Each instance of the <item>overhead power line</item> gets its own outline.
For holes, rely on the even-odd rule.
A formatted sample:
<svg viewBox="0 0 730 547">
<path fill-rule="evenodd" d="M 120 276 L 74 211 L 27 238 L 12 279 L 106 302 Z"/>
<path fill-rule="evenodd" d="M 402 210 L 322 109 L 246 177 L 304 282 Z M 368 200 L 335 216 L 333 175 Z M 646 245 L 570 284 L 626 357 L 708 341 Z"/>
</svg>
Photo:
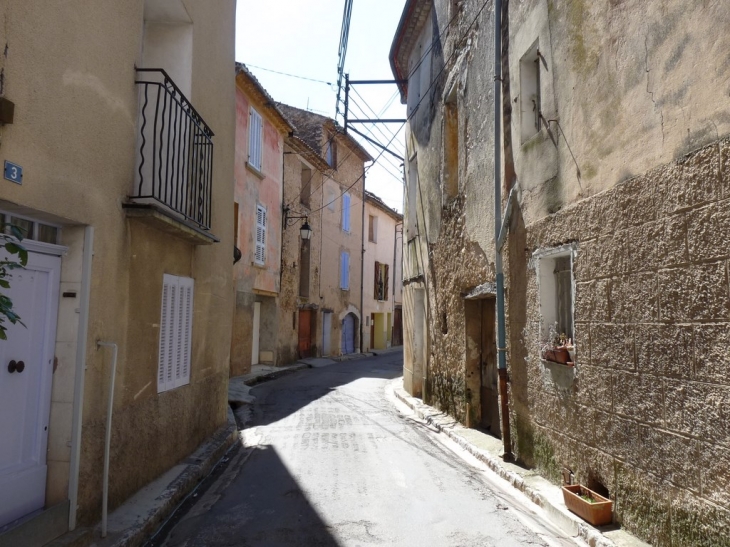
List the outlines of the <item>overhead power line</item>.
<svg viewBox="0 0 730 547">
<path fill-rule="evenodd" d="M 276 74 L 294 78 L 323 84 L 334 87 L 333 83 L 322 80 L 312 78 L 293 74 L 275 70 L 247 63 L 243 63 L 248 67 Z"/>
<path fill-rule="evenodd" d="M 342 82 L 344 75 L 344 69 L 349 39 L 350 24 L 352 15 L 353 0 L 345 0 L 341 33 L 338 54 L 338 64 L 337 71 L 338 75 L 337 88 L 336 117 L 340 112 L 340 99 L 342 88 Z"/>
</svg>

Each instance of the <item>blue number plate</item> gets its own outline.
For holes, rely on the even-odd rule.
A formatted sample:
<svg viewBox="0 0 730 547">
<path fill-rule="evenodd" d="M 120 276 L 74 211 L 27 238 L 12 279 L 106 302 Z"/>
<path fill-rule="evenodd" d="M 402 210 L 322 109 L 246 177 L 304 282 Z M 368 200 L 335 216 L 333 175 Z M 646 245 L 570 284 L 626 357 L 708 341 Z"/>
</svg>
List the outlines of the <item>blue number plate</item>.
<svg viewBox="0 0 730 547">
<path fill-rule="evenodd" d="M 14 164 L 6 160 L 4 164 L 4 178 L 8 180 L 18 184 L 22 184 L 23 170 L 21 166 Z"/>
</svg>

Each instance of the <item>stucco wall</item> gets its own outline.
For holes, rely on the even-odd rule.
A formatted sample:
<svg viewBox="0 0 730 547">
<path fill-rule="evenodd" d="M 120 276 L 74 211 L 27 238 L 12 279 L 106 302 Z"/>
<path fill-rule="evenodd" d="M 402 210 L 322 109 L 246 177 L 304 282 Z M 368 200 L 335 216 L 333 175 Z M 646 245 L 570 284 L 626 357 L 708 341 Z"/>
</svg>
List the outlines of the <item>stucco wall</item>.
<svg viewBox="0 0 730 547">
<path fill-rule="evenodd" d="M 395 250 L 396 246 L 396 225 L 402 221 L 390 213 L 384 212 L 381 207 L 372 204 L 366 196 L 365 209 L 364 248 L 363 305 L 363 317 L 370 317 L 372 313 L 381 314 L 391 314 L 391 328 L 395 302 L 402 301 L 402 286 L 397 283 L 399 271 L 397 266 Z M 387 300 L 380 301 L 375 298 L 374 285 L 375 271 L 374 266 L 375 262 L 388 265 L 388 295 Z M 363 350 L 366 351 L 370 348 L 377 347 L 371 338 L 371 329 L 366 320 L 363 332 Z M 377 218 L 377 235 L 375 243 L 369 240 L 369 216 Z M 390 340 L 393 333 L 386 332 L 387 324 L 378 325 L 378 330 L 385 332 L 385 339 Z M 394 298 L 394 287 L 398 293 Z"/>
<path fill-rule="evenodd" d="M 278 294 L 280 287 L 281 266 L 282 208 L 283 184 L 282 178 L 283 134 L 274 124 L 273 117 L 278 115 L 267 105 L 246 93 L 241 86 L 236 85 L 236 136 L 234 201 L 238 204 L 238 232 L 235 239 L 243 257 L 233 268 L 235 291 L 235 307 L 231 351 L 231 377 L 249 373 L 252 364 L 254 303 L 258 301 L 261 305 L 259 351 L 277 351 L 276 333 L 278 329 L 278 315 L 276 310 L 269 305 L 268 299 Z M 262 135 L 262 159 L 261 172 L 248 165 L 250 111 L 252 107 L 261 115 L 263 124 Z M 255 262 L 257 205 L 265 206 L 267 215 L 265 263 L 261 265 Z M 245 74 L 238 74 L 237 79 L 245 78 Z"/>
<path fill-rule="evenodd" d="M 101 503 L 101 419 L 105 415 L 109 358 L 95 347 L 96 339 L 112 340 L 120 345 L 112 451 L 110 508 L 114 508 L 141 486 L 182 459 L 226 421 L 226 379 L 230 343 L 232 218 L 230 208 L 233 175 L 234 91 L 230 68 L 233 64 L 234 12 L 230 2 L 184 0 L 184 6 L 193 22 L 192 85 L 189 99 L 215 133 L 211 231 L 222 243 L 196 247 L 127 218 L 121 207 L 134 179 L 138 97 L 134 67 L 141 64 L 144 1 L 88 5 L 77 2 L 54 7 L 40 2 L 9 1 L 0 6 L 0 41 L 7 51 L 2 63 L 4 96 L 16 103 L 14 123 L 1 128 L 0 157 L 26 167 L 22 187 L 2 180 L 0 199 L 22 206 L 29 214 L 52 215 L 67 227 L 90 225 L 96 228 L 90 304 L 83 419 L 79 516 L 82 523 L 92 522 L 99 514 Z M 195 278 L 191 385 L 158 395 L 154 381 L 157 368 L 162 274 L 181 272 Z M 58 357 L 64 386 L 54 386 L 54 398 L 71 400 L 75 349 L 71 344 Z M 49 475 L 50 500 L 68 489 L 68 463 L 59 462 Z M 77 249 L 63 261 L 67 279 L 79 282 L 80 254 Z M 70 442 L 70 420 L 50 418 L 60 445 Z M 69 228 L 61 240 L 75 245 L 79 235 Z"/>
</svg>

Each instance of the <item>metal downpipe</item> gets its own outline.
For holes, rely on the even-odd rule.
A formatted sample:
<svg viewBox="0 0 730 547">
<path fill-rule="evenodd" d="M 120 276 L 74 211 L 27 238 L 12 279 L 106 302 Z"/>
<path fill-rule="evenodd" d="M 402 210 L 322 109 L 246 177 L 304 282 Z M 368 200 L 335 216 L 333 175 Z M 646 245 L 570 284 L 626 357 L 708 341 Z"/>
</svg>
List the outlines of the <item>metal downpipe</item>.
<svg viewBox="0 0 730 547">
<path fill-rule="evenodd" d="M 514 460 L 511 448 L 508 396 L 508 379 L 506 359 L 505 311 L 504 298 L 504 278 L 501 252 L 498 246 L 498 241 L 501 228 L 501 115 L 502 57 L 501 24 L 502 0 L 494 0 L 494 201 L 495 223 L 495 251 L 497 322 L 497 343 L 499 386 L 499 394 L 501 414 L 501 427 L 504 450 L 503 458 L 506 462 Z"/>
</svg>

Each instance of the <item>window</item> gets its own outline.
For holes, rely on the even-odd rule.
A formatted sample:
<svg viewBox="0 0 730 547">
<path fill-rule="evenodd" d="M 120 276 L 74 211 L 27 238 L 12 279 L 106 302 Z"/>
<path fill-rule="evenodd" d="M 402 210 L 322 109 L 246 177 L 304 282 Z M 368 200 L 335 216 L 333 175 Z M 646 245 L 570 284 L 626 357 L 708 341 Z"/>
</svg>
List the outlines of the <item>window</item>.
<svg viewBox="0 0 730 547">
<path fill-rule="evenodd" d="M 342 251 L 340 257 L 340 288 L 343 290 L 349 290 L 349 260 L 350 256 L 348 251 Z"/>
<path fill-rule="evenodd" d="M 234 246 L 238 247 L 239 241 L 239 204 L 236 202 L 234 202 Z"/>
<path fill-rule="evenodd" d="M 389 274 L 389 265 L 375 262 L 374 283 L 374 299 L 380 301 L 388 301 Z"/>
<path fill-rule="evenodd" d="M 543 338 L 547 337 L 551 326 L 556 326 L 558 334 L 564 334 L 569 338 L 574 339 L 574 325 L 573 306 L 574 298 L 573 259 L 572 248 L 559 248 L 547 252 L 539 257 L 540 312 L 542 317 L 541 333 Z"/>
<path fill-rule="evenodd" d="M 418 256 L 418 241 L 414 238 L 408 242 L 408 278 L 412 278 L 416 277 L 420 275 L 420 266 Z"/>
<path fill-rule="evenodd" d="M 328 164 L 331 168 L 337 169 L 337 151 L 336 144 L 335 135 L 333 135 L 328 138 L 326 145 L 326 152 L 325 157 Z"/>
<path fill-rule="evenodd" d="M 43 243 L 58 244 L 60 232 L 59 227 L 20 217 L 0 212 L 0 231 L 6 234 L 12 234 L 10 226 L 17 228 L 21 233 L 24 239 L 39 241 Z"/>
<path fill-rule="evenodd" d="M 300 203 L 308 208 L 310 207 L 311 185 L 312 177 L 312 172 L 309 167 L 302 163 L 301 172 L 300 199 Z"/>
<path fill-rule="evenodd" d="M 349 194 L 345 193 L 342 197 L 342 230 L 349 233 L 350 231 L 350 216 L 351 198 Z"/>
<path fill-rule="evenodd" d="M 193 23 L 185 6 L 184 0 L 167 0 L 163 3 L 155 0 L 144 0 L 144 29 L 141 66 L 147 68 L 157 68 L 164 69 L 177 86 L 187 98 L 191 99 L 192 81 L 193 49 Z"/>
<path fill-rule="evenodd" d="M 300 272 L 299 285 L 299 296 L 308 297 L 310 290 L 310 258 L 311 254 L 310 249 L 311 240 L 300 239 L 300 267 L 299 274 Z"/>
<path fill-rule="evenodd" d="M 252 107 L 250 110 L 249 137 L 249 157 L 248 162 L 250 166 L 259 171 L 262 171 L 262 140 L 263 124 L 261 115 L 254 109 Z"/>
<path fill-rule="evenodd" d="M 378 218 L 377 216 L 369 215 L 369 225 L 368 238 L 369 242 L 377 243 L 377 228 Z"/>
<path fill-rule="evenodd" d="M 520 62 L 520 85 L 521 137 L 523 143 L 539 132 L 541 128 L 541 104 L 540 81 L 540 56 L 537 42 L 535 43 L 522 58 Z"/>
<path fill-rule="evenodd" d="M 157 376 L 158 388 L 158 394 L 190 383 L 190 378 L 194 280 L 190 278 L 164 274 L 163 281 L 160 328 L 158 372 Z"/>
<path fill-rule="evenodd" d="M 459 130 L 458 110 L 456 94 L 454 89 L 453 95 L 444 106 L 444 124 L 443 147 L 443 179 L 442 198 L 444 202 L 457 196 L 458 192 L 459 140 L 458 136 Z"/>
<path fill-rule="evenodd" d="M 256 225 L 255 259 L 255 263 L 262 265 L 265 263 L 266 255 L 266 233 L 267 213 L 266 208 L 257 204 Z"/>
<path fill-rule="evenodd" d="M 336 192 L 332 187 L 328 187 L 326 191 L 326 206 L 329 210 L 334 212 L 336 207 Z"/>
</svg>

